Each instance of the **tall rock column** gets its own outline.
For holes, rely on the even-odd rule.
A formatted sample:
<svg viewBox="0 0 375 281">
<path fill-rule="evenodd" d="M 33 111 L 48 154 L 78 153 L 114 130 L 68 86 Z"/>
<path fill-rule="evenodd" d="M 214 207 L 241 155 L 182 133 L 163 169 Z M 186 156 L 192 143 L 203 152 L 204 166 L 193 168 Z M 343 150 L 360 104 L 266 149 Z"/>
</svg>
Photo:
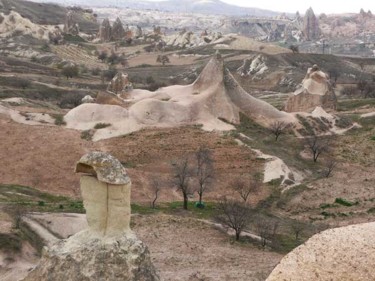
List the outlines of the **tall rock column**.
<svg viewBox="0 0 375 281">
<path fill-rule="evenodd" d="M 305 39 L 309 41 L 318 39 L 320 35 L 320 30 L 318 20 L 315 15 L 314 12 L 311 7 L 306 11 L 306 12 L 304 16 L 303 23 L 303 32 Z"/>
<path fill-rule="evenodd" d="M 130 201 L 131 181 L 121 163 L 111 155 L 101 152 L 93 152 L 83 156 L 77 163 L 76 172 L 83 173 L 80 181 L 82 196 L 87 215 L 88 228 L 65 240 L 59 241 L 50 248 L 45 248 L 39 264 L 23 281 L 38 281 L 43 280 L 66 281 L 108 280 L 115 281 L 156 281 L 160 280 L 152 263 L 148 249 L 135 235 L 130 228 Z"/>
</svg>

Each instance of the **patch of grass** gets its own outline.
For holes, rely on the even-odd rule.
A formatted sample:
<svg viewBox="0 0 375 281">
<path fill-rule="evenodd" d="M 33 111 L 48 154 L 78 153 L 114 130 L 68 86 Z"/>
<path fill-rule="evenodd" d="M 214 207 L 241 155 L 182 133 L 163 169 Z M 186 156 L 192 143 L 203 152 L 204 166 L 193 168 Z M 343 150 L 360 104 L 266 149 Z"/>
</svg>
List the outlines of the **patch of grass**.
<svg viewBox="0 0 375 281">
<path fill-rule="evenodd" d="M 332 208 L 338 207 L 338 206 L 334 204 L 324 203 L 319 206 L 319 207 L 323 209 Z"/>
<path fill-rule="evenodd" d="M 328 211 L 324 211 L 320 213 L 322 214 L 320 215 L 324 216 L 325 219 L 329 217 L 335 217 L 337 216 L 333 213 L 327 212 Z"/>
<path fill-rule="evenodd" d="M 345 206 L 350 207 L 356 205 L 360 204 L 358 203 L 360 202 L 351 202 L 345 199 L 341 198 L 336 198 L 335 201 L 335 203 Z"/>
<path fill-rule="evenodd" d="M 356 99 L 344 100 L 338 101 L 338 105 L 337 110 L 340 111 L 349 111 L 366 106 L 375 106 L 375 98 L 369 98 L 367 99 Z"/>
<path fill-rule="evenodd" d="M 373 207 L 367 210 L 368 215 L 369 214 L 374 214 L 375 212 L 375 207 Z"/>
<path fill-rule="evenodd" d="M 133 162 L 129 161 L 127 162 L 121 162 L 122 165 L 126 168 L 132 168 L 130 169 L 135 168 L 137 167 L 137 164 Z"/>
<path fill-rule="evenodd" d="M 340 119 L 336 119 L 335 124 L 337 127 L 342 128 L 346 128 L 350 127 L 353 123 L 351 119 L 350 118 L 350 117 L 344 115 L 340 115 L 339 118 Z"/>
<path fill-rule="evenodd" d="M 307 188 L 307 186 L 303 184 L 292 187 L 283 193 L 282 192 L 280 198 L 278 201 L 276 205 L 280 208 L 284 208 L 287 204 L 287 203 L 298 195 L 305 191 Z"/>
<path fill-rule="evenodd" d="M 304 133 L 303 135 L 314 135 L 315 132 L 313 127 L 310 123 L 307 118 L 305 118 L 302 116 L 298 114 L 296 116 L 297 118 L 300 122 L 304 128 L 305 129 L 304 131 L 300 131 L 301 134 Z"/>
<path fill-rule="evenodd" d="M 93 132 L 92 130 L 85 130 L 81 132 L 81 139 L 88 140 L 86 141 L 91 141 L 94 133 Z"/>
<path fill-rule="evenodd" d="M 108 123 L 97 123 L 94 127 L 94 129 L 98 129 L 96 130 L 106 128 L 112 125 Z"/>
<path fill-rule="evenodd" d="M 67 197 L 62 196 L 58 196 L 40 191 L 36 189 L 29 187 L 14 185 L 0 185 L 0 202 L 6 205 L 12 209 L 22 208 L 26 211 L 51 212 L 60 212 L 64 209 L 64 212 L 76 212 L 81 213 L 85 212 L 82 201 L 73 200 Z"/>
<path fill-rule="evenodd" d="M 186 212 L 183 208 L 183 201 L 173 201 L 175 202 L 161 203 L 156 205 L 158 206 L 154 209 L 149 205 L 131 204 L 132 213 L 147 214 L 153 214 L 159 212 L 174 215 L 180 214 L 183 212 L 196 218 L 201 219 L 211 219 L 215 217 L 217 203 L 213 202 L 205 202 L 205 208 L 200 208 L 196 207 L 196 201 L 188 201 L 188 209 Z"/>
<path fill-rule="evenodd" d="M 62 126 L 67 124 L 66 123 L 64 119 L 64 116 L 60 114 L 53 114 L 52 116 L 55 120 L 54 124 L 58 126 Z"/>
</svg>

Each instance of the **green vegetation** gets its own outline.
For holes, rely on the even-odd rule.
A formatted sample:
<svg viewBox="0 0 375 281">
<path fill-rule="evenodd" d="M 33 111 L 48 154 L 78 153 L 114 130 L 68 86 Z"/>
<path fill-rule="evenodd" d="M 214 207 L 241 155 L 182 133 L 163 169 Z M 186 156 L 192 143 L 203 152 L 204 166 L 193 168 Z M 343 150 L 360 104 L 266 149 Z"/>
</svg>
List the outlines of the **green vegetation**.
<svg viewBox="0 0 375 281">
<path fill-rule="evenodd" d="M 367 106 L 375 106 L 375 98 L 370 98 L 366 99 L 353 99 L 339 100 L 337 110 L 340 111 L 350 111 L 359 108 Z"/>
<path fill-rule="evenodd" d="M 93 132 L 92 130 L 85 130 L 81 132 L 81 139 L 88 140 L 86 141 L 91 141 L 94 133 Z"/>
<path fill-rule="evenodd" d="M 106 128 L 112 125 L 108 123 L 97 123 L 94 127 L 94 129 L 98 129 L 96 130 Z"/>
<path fill-rule="evenodd" d="M 9 208 L 21 208 L 25 211 L 55 212 L 61 212 L 62 208 L 66 212 L 76 212 L 80 213 L 84 212 L 82 201 L 78 201 L 67 197 L 53 195 L 48 193 L 42 192 L 34 188 L 16 185 L 0 185 L 0 202 L 9 206 Z"/>
<path fill-rule="evenodd" d="M 55 120 L 54 124 L 58 126 L 62 126 L 67 124 L 66 123 L 64 119 L 64 116 L 61 114 L 53 114 L 52 116 Z"/>
<path fill-rule="evenodd" d="M 354 202 L 354 203 L 342 198 L 336 198 L 335 201 L 335 203 L 345 206 L 350 207 L 356 205 L 360 204 L 358 202 Z"/>
</svg>

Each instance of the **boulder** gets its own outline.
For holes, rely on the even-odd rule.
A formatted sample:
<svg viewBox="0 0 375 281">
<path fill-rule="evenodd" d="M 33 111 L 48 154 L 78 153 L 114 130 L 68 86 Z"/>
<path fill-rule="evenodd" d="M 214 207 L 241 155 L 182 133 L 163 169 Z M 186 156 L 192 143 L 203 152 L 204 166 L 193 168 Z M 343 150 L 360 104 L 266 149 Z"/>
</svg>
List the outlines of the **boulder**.
<svg viewBox="0 0 375 281">
<path fill-rule="evenodd" d="M 103 42 L 108 42 L 111 40 L 112 34 L 112 28 L 108 18 L 107 18 L 105 19 L 104 19 L 100 26 L 99 31 L 99 39 Z"/>
<path fill-rule="evenodd" d="M 306 11 L 303 21 L 303 32 L 305 40 L 309 41 L 318 39 L 320 35 L 320 30 L 318 20 L 314 13 L 314 12 L 311 7 Z"/>
<path fill-rule="evenodd" d="M 288 99 L 285 106 L 285 112 L 311 112 L 318 106 L 322 107 L 325 110 L 335 110 L 337 105 L 337 99 L 332 86 L 330 82 L 327 74 L 320 70 L 318 66 L 314 65 L 313 67 L 308 69 L 307 73 L 301 85 Z"/>
<path fill-rule="evenodd" d="M 129 80 L 128 75 L 128 74 L 121 72 L 120 72 L 112 79 L 107 88 L 107 91 L 117 94 L 125 93 L 129 92 L 133 89 L 132 84 Z"/>
<path fill-rule="evenodd" d="M 95 99 L 89 95 L 87 95 L 83 98 L 82 98 L 81 102 L 84 103 L 94 103 L 95 101 Z"/>
<path fill-rule="evenodd" d="M 298 247 L 284 257 L 265 281 L 298 280 L 343 281 L 355 280 L 362 281 L 375 280 L 374 259 L 375 261 L 375 241 L 372 236 L 375 230 L 375 223 L 360 224 L 327 230 L 315 235 L 302 245 Z"/>
<path fill-rule="evenodd" d="M 268 70 L 268 66 L 266 64 L 266 60 L 264 56 L 260 55 L 257 56 L 251 59 L 245 59 L 242 66 L 241 67 L 237 69 L 237 71 L 242 77 L 246 76 L 255 75 L 260 75 L 267 71 Z"/>
</svg>

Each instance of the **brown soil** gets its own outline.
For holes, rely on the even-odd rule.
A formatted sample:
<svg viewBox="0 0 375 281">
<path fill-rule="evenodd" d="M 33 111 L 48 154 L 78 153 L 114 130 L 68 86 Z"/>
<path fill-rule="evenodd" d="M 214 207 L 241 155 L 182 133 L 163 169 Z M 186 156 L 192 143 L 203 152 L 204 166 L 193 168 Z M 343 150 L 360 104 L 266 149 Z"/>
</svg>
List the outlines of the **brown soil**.
<svg viewBox="0 0 375 281">
<path fill-rule="evenodd" d="M 207 198 L 216 197 L 226 192 L 228 183 L 241 174 L 261 172 L 264 161 L 255 159 L 255 154 L 248 149 L 240 146 L 229 136 L 221 136 L 216 133 L 208 133 L 194 127 L 187 127 L 171 129 L 159 129 L 145 130 L 125 136 L 95 143 L 81 139 L 79 131 L 65 129 L 61 127 L 51 126 L 30 126 L 16 123 L 3 116 L 0 116 L 0 137 L 2 141 L 0 145 L 0 160 L 2 164 L 0 168 L 1 184 L 16 184 L 34 187 L 51 193 L 79 197 L 79 177 L 74 174 L 75 163 L 84 154 L 94 150 L 107 151 L 121 160 L 127 168 L 133 183 L 132 199 L 137 202 L 144 201 L 149 201 L 150 192 L 148 183 L 151 178 L 158 177 L 164 181 L 164 186 L 170 186 L 171 173 L 170 169 L 172 161 L 187 153 L 194 152 L 201 144 L 215 150 L 214 154 L 217 177 L 214 184 L 215 190 L 210 193 Z M 163 201 L 180 199 L 180 194 L 173 192 L 163 192 L 161 197 Z"/>
<path fill-rule="evenodd" d="M 282 255 L 275 253 L 262 250 L 250 244 L 242 243 L 235 243 L 225 234 L 211 227 L 204 223 L 188 218 L 182 218 L 161 215 L 157 216 L 139 216 L 134 219 L 135 226 L 133 227 L 140 239 L 148 245 L 153 262 L 159 271 L 161 276 L 165 281 L 208 280 L 212 281 L 221 280 L 264 280 L 269 274 L 282 257 Z M 191 277 L 197 274 L 205 279 L 194 279 Z"/>
</svg>

